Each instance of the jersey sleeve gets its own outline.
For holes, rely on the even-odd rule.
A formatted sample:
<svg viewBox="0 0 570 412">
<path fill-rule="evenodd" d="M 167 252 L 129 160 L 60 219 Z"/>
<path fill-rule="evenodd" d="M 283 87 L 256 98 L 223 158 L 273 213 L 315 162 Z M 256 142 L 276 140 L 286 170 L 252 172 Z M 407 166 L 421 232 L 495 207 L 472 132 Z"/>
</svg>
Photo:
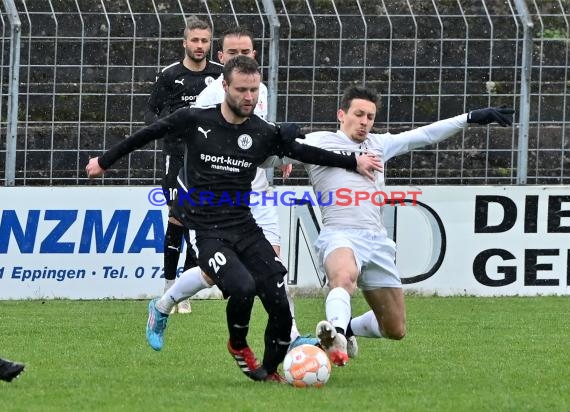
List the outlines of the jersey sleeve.
<svg viewBox="0 0 570 412">
<path fill-rule="evenodd" d="M 285 156 L 282 157 L 274 156 L 265 161 L 261 167 L 272 167 L 281 166 L 287 164 L 303 164 L 302 161 Z M 316 147 L 320 147 L 319 141 L 319 135 L 323 135 L 329 132 L 313 132 L 305 135 L 305 139 L 298 140 L 299 143 Z"/>
<path fill-rule="evenodd" d="M 194 106 L 199 107 L 205 107 L 215 105 L 222 102 L 224 98 L 224 93 L 221 76 L 209 85 L 200 93 L 196 99 Z"/>
<path fill-rule="evenodd" d="M 258 102 L 255 108 L 255 114 L 263 119 L 267 119 L 268 109 L 268 90 L 264 83 L 260 83 Z"/>
<path fill-rule="evenodd" d="M 321 147 L 323 138 L 328 135 L 333 134 L 333 132 L 319 131 L 315 132 L 312 132 L 305 135 L 305 139 L 301 139 L 300 143 L 316 147 Z"/>
<path fill-rule="evenodd" d="M 102 169 L 107 169 L 114 164 L 117 160 L 150 142 L 162 138 L 167 134 L 180 133 L 189 128 L 194 123 L 189 109 L 185 110 L 178 110 L 166 117 L 162 118 L 148 126 L 144 127 L 122 141 L 112 147 L 99 157 L 98 162 Z"/>
<path fill-rule="evenodd" d="M 166 82 L 163 71 L 157 75 L 155 83 L 152 91 L 147 102 L 147 105 L 145 110 L 144 119 L 145 124 L 149 125 L 156 121 L 159 118 L 160 114 L 164 108 L 166 101 L 168 97 L 168 92 L 166 89 Z"/>
<path fill-rule="evenodd" d="M 347 155 L 339 154 L 307 144 L 302 144 L 296 141 L 285 144 L 282 143 L 278 154 L 281 157 L 286 157 L 294 159 L 306 164 L 312 164 L 324 166 L 337 167 L 354 171 L 357 167 L 356 156 L 353 154 Z"/>
<path fill-rule="evenodd" d="M 269 168 L 283 165 L 284 164 L 291 163 L 286 161 L 289 159 L 285 157 L 284 158 L 280 158 L 275 155 L 273 155 L 269 157 L 259 166 L 257 167 L 262 168 Z"/>
<path fill-rule="evenodd" d="M 372 135 L 372 139 L 375 140 L 379 138 L 383 139 L 383 161 L 385 162 L 390 158 L 400 154 L 406 153 L 414 149 L 428 145 L 438 143 L 454 135 L 463 130 L 467 125 L 467 113 L 433 123 L 428 125 L 398 134 Z"/>
</svg>

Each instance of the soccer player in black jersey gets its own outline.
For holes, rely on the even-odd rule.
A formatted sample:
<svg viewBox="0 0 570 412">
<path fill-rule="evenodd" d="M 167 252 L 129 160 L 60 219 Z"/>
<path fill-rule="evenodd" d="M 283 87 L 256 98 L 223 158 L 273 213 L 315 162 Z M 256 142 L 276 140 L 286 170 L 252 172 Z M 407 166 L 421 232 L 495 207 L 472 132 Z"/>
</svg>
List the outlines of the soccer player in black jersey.
<svg viewBox="0 0 570 412">
<path fill-rule="evenodd" d="M 216 284 L 228 299 L 226 311 L 229 333 L 228 350 L 244 374 L 253 380 L 264 381 L 282 381 L 276 370 L 285 356 L 290 340 L 291 316 L 284 286 L 284 277 L 286 270 L 252 217 L 247 202 L 256 168 L 273 155 L 290 157 L 302 162 L 339 167 L 356 171 L 372 179 L 375 170 L 382 170 L 380 162 L 374 155 L 348 156 L 301 144 L 294 140 L 300 136 L 299 128 L 294 125 L 283 125 L 279 128 L 253 115 L 261 78 L 257 62 L 249 57 L 239 56 L 227 62 L 223 69 L 225 98 L 221 104 L 207 108 L 191 108 L 180 110 L 142 129 L 110 149 L 100 157 L 91 159 L 86 167 L 88 177 L 98 177 L 118 159 L 151 141 L 163 137 L 169 130 L 181 134 L 186 146 L 184 167 L 180 170 L 178 196 L 172 203 L 172 214 L 189 229 L 195 230 L 199 265 Z M 269 317 L 265 333 L 265 348 L 262 364 L 258 362 L 247 342 L 248 327 L 255 296 L 259 297 Z M 160 349 L 163 342 L 163 334 L 168 317 L 155 309 L 154 300 L 149 303 L 152 320 L 147 328 L 147 340 Z"/>
<path fill-rule="evenodd" d="M 198 95 L 212 82 L 221 75 L 223 65 L 210 61 L 206 57 L 211 45 L 212 31 L 208 23 L 192 16 L 187 21 L 184 33 L 183 46 L 185 50 L 184 59 L 165 67 L 157 76 L 153 90 L 148 101 L 145 116 L 145 122 L 148 126 L 159 118 L 167 116 L 180 108 L 194 104 Z M 163 140 L 164 173 L 162 181 L 162 185 L 169 207 L 170 207 L 177 184 L 176 179 L 184 160 L 184 143 L 182 137 L 170 132 Z M 174 282 L 176 277 L 182 239 L 187 232 L 179 221 L 170 216 L 167 226 L 164 245 L 164 261 L 165 293 Z M 197 265 L 196 259 L 192 249 L 187 247 L 184 270 Z M 190 313 L 190 302 L 186 299 L 173 307 L 173 312 Z"/>
</svg>

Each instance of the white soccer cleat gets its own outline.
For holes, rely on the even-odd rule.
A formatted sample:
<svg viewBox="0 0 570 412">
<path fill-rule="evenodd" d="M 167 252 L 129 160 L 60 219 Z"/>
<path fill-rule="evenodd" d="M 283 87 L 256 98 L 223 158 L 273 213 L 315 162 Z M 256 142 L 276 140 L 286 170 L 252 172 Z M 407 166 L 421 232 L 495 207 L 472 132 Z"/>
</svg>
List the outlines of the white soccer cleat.
<svg viewBox="0 0 570 412">
<path fill-rule="evenodd" d="M 177 304 L 179 314 L 188 314 L 192 312 L 191 307 L 190 301 L 189 299 L 185 299 Z"/>
<path fill-rule="evenodd" d="M 316 329 L 316 334 L 320 341 L 322 347 L 328 355 L 331 361 L 338 366 L 344 366 L 348 361 L 349 357 L 347 351 L 347 340 L 345 336 L 337 332 L 333 325 L 329 321 L 323 320 L 318 323 Z"/>
<path fill-rule="evenodd" d="M 358 344 L 355 336 L 350 336 L 352 337 L 347 338 L 347 353 L 349 358 L 356 358 L 358 355 Z"/>
</svg>

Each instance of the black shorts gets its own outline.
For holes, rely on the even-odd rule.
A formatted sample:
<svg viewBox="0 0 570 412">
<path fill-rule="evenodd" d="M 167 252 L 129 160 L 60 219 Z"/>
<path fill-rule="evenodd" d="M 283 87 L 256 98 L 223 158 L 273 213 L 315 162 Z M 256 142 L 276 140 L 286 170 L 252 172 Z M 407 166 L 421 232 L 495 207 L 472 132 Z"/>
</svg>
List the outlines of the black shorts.
<svg viewBox="0 0 570 412">
<path fill-rule="evenodd" d="M 172 202 L 175 197 L 175 192 L 178 188 L 177 178 L 180 170 L 184 165 L 184 155 L 163 154 L 164 158 L 164 174 L 162 180 L 162 188 L 166 197 L 168 206 L 172 206 Z"/>
<path fill-rule="evenodd" d="M 248 276 L 253 277 L 258 290 L 265 288 L 266 281 L 271 280 L 278 283 L 284 280 L 284 276 L 287 272 L 271 245 L 252 218 L 252 222 L 239 230 L 227 231 L 196 231 L 196 244 L 198 251 L 198 259 L 201 269 L 213 280 L 227 298 L 231 293 L 227 286 Z"/>
</svg>

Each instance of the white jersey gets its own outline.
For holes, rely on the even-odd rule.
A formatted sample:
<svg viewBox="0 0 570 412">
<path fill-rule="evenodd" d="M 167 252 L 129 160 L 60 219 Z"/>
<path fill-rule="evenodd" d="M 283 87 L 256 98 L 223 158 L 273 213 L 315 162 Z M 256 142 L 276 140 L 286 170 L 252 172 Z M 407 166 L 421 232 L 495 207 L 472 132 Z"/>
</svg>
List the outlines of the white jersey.
<svg viewBox="0 0 570 412">
<path fill-rule="evenodd" d="M 358 191 L 362 194 L 366 192 L 371 196 L 376 192 L 385 192 L 385 181 L 383 172 L 375 172 L 375 182 L 361 175 L 344 169 L 306 164 L 305 166 L 319 203 L 324 227 L 351 228 L 380 231 L 386 233 L 382 218 L 382 207 L 376 205 L 370 200 L 356 202 L 355 198 Z M 461 131 L 467 124 L 467 113 L 399 134 L 369 134 L 366 140 L 361 143 L 354 142 L 341 131 L 333 132 L 316 132 L 306 135 L 306 139 L 298 141 L 303 143 L 341 153 L 357 153 L 368 152 L 376 154 L 380 159 L 384 167 L 389 159 L 395 156 L 426 145 L 437 143 Z M 386 198 L 377 193 L 377 203 L 382 203 Z"/>
<path fill-rule="evenodd" d="M 224 100 L 225 94 L 222 83 L 223 79 L 223 75 L 220 75 L 216 80 L 211 83 L 201 92 L 197 98 L 194 106 L 203 107 L 219 104 Z M 253 113 L 255 114 L 265 120 L 267 116 L 267 109 L 268 93 L 267 88 L 262 82 L 260 85 L 258 101 Z M 269 188 L 269 183 L 265 171 L 258 167 L 256 175 L 252 183 L 252 191 L 259 192 L 266 192 Z"/>
</svg>

